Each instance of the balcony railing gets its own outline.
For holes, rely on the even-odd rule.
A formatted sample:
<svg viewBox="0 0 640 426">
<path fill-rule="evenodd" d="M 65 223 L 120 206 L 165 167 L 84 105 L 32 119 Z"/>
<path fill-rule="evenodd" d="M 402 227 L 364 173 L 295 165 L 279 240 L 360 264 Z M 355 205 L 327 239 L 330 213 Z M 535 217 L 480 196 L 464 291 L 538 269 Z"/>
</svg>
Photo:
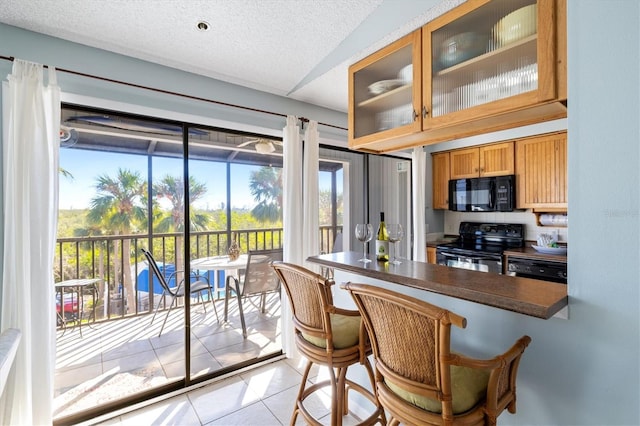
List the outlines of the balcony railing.
<svg viewBox="0 0 640 426">
<path fill-rule="evenodd" d="M 78 307 L 77 294 L 74 302 L 74 294 L 57 295 L 59 317 L 75 321 L 86 321 L 93 322 L 151 313 L 161 295 L 148 290 L 153 289 L 153 282 L 148 278 L 150 274 L 140 247 L 151 248 L 158 263 L 175 267 L 176 263 L 182 263 L 184 237 L 183 233 L 159 233 L 150 236 L 146 234 L 65 238 L 58 239 L 54 265 L 54 274 L 55 282 L 78 278 L 100 278 L 95 287 L 83 289 L 86 294 L 81 295 L 82 306 Z M 192 259 L 226 254 L 230 239 L 230 233 L 226 231 L 199 231 L 190 233 L 190 255 Z M 283 247 L 283 228 L 266 228 L 264 229 L 232 230 L 241 249 L 245 253 L 251 250 L 261 250 Z M 319 231 L 320 243 L 319 252 L 328 252 L 332 250 L 336 232 L 342 231 L 342 227 L 322 226 Z M 128 294 L 128 289 L 132 289 L 133 295 Z M 176 258 L 176 247 L 179 254 Z"/>
</svg>

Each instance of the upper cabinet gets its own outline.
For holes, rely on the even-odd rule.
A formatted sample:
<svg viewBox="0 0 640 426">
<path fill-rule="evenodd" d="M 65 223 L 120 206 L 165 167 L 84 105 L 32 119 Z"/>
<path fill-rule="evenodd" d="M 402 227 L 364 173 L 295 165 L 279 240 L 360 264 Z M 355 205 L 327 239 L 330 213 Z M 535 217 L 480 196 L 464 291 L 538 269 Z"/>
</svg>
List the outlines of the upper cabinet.
<svg viewBox="0 0 640 426">
<path fill-rule="evenodd" d="M 517 208 L 522 209 L 530 208 L 540 211 L 567 211 L 567 132 L 547 134 L 516 141 L 516 156 Z"/>
<path fill-rule="evenodd" d="M 448 196 L 448 183 L 451 178 L 450 173 L 450 152 L 441 152 L 439 153 L 432 153 L 432 201 L 433 209 L 448 209 L 449 205 Z"/>
<path fill-rule="evenodd" d="M 365 148 L 370 144 L 378 146 L 380 140 L 392 140 L 399 137 L 418 133 L 422 129 L 419 113 L 422 104 L 421 97 L 422 89 L 421 68 L 421 31 L 417 30 L 350 67 L 349 76 L 349 141 L 357 141 L 358 148 Z M 351 147 L 357 147 L 352 142 Z"/>
<path fill-rule="evenodd" d="M 470 0 L 430 22 L 421 29 L 350 67 L 349 143 L 351 148 L 379 152 L 385 152 L 519 126 L 566 116 L 566 0 Z M 400 57 L 413 65 L 412 93 L 399 101 L 384 105 L 375 99 L 385 97 L 395 99 L 403 86 L 402 65 L 396 64 Z M 369 102 L 374 102 L 379 106 L 364 113 Z M 378 89 L 386 91 L 377 95 L 370 90 Z M 416 69 L 420 63 L 421 73 Z"/>
<path fill-rule="evenodd" d="M 460 179 L 480 177 L 498 176 L 514 174 L 515 169 L 514 150 L 514 142 L 500 143 L 451 151 L 450 156 L 450 179 Z"/>
</svg>

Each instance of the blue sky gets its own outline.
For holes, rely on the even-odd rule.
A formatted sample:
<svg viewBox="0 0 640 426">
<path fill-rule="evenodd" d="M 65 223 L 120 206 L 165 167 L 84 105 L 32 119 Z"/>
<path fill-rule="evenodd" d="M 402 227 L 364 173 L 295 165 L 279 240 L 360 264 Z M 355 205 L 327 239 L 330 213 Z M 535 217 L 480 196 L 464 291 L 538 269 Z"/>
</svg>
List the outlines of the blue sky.
<svg viewBox="0 0 640 426">
<path fill-rule="evenodd" d="M 131 155 L 75 149 L 60 149 L 60 167 L 72 173 L 73 179 L 60 176 L 60 192 L 59 203 L 60 209 L 84 209 L 89 207 L 90 201 L 95 194 L 95 187 L 96 179 L 100 174 L 115 177 L 119 168 L 139 171 L 142 177 L 146 179 L 147 163 L 147 157 L 142 155 Z M 216 209 L 226 202 L 226 167 L 224 163 L 198 161 L 191 161 L 189 166 L 191 175 L 195 177 L 198 182 L 206 183 L 208 191 L 206 195 L 195 203 L 195 207 L 205 209 Z M 257 166 L 232 165 L 232 171 L 231 206 L 237 208 L 252 207 L 255 203 L 249 191 L 248 184 L 251 170 L 257 170 Z M 181 159 L 153 158 L 154 180 L 159 179 L 166 175 L 179 176 L 183 174 Z M 330 188 L 329 173 L 320 173 L 320 188 Z"/>
</svg>

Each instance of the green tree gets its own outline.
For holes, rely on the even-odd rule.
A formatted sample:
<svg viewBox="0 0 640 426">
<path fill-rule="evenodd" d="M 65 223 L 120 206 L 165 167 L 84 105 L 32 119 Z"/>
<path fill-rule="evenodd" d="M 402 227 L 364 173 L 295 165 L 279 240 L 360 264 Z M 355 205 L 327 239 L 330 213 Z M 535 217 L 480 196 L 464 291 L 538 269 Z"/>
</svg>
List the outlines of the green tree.
<svg viewBox="0 0 640 426">
<path fill-rule="evenodd" d="M 264 222 L 268 221 L 275 222 L 282 220 L 282 203 L 283 199 L 282 182 L 282 169 L 265 166 L 256 171 L 252 171 L 250 175 L 250 192 L 257 204 L 252 210 L 253 217 L 260 221 Z"/>
<path fill-rule="evenodd" d="M 165 199 L 169 201 L 171 205 L 171 209 L 165 214 L 161 214 L 158 219 L 156 225 L 157 232 L 184 232 L 185 217 L 184 219 L 185 204 L 184 181 L 182 177 L 177 177 L 166 175 L 158 182 L 153 185 L 154 192 L 154 196 L 160 199 Z M 206 230 L 209 222 L 209 216 L 190 208 L 190 230 L 195 231 Z M 190 206 L 195 201 L 201 198 L 206 194 L 207 190 L 206 184 L 197 182 L 193 176 L 189 177 L 189 188 Z M 175 253 L 176 265 L 183 265 L 182 246 L 182 237 L 177 237 L 176 242 Z"/>
<path fill-rule="evenodd" d="M 90 208 L 87 218 L 90 225 L 99 225 L 108 232 L 114 235 L 128 235 L 138 230 L 138 226 L 145 223 L 147 209 L 144 200 L 147 190 L 147 185 L 138 172 L 134 172 L 124 169 L 119 169 L 115 178 L 105 175 L 98 176 L 95 183 L 96 195 L 90 202 Z M 118 257 L 120 253 L 117 239 L 114 243 L 113 261 L 115 277 L 123 276 L 123 286 L 125 290 L 127 305 L 129 309 L 135 309 L 135 295 L 131 273 L 131 254 L 130 239 L 122 239 L 123 268 L 121 272 Z"/>
<path fill-rule="evenodd" d="M 331 190 L 326 189 L 319 192 L 319 223 L 321 226 L 328 225 L 332 225 L 332 194 Z M 341 193 L 338 193 L 336 201 L 336 216 L 337 224 L 342 224 L 342 204 L 343 206 L 342 198 L 343 198 Z"/>
</svg>

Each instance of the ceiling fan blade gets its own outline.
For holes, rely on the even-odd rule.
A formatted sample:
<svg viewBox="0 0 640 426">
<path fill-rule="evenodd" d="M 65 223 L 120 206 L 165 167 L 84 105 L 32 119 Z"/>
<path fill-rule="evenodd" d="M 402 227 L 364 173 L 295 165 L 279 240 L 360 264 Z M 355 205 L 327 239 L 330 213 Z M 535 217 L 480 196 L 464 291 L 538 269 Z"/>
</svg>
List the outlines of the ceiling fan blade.
<svg viewBox="0 0 640 426">
<path fill-rule="evenodd" d="M 237 147 L 243 147 L 253 143 L 259 142 L 261 140 L 259 139 L 254 139 L 256 140 L 252 140 L 244 142 L 238 145 Z"/>
</svg>

